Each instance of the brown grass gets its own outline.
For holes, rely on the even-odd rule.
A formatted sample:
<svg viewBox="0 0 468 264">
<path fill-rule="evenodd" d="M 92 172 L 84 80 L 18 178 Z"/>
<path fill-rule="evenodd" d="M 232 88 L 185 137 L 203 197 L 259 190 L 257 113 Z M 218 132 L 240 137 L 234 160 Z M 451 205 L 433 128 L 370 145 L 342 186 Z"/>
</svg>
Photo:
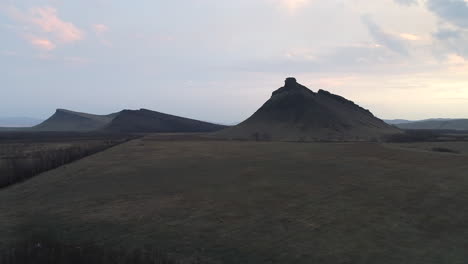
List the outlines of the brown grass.
<svg viewBox="0 0 468 264">
<path fill-rule="evenodd" d="M 25 180 L 35 176 L 41 173 L 61 166 L 112 147 L 118 144 L 128 141 L 130 137 L 123 135 L 119 137 L 108 137 L 104 134 L 98 139 L 89 139 L 88 137 L 80 138 L 79 136 L 72 138 L 63 138 L 61 142 L 56 139 L 49 141 L 43 139 L 35 140 L 40 138 L 34 133 L 28 133 L 29 137 L 22 137 L 11 140 L 0 141 L 0 188 L 8 186 Z"/>
<path fill-rule="evenodd" d="M 410 263 L 464 263 L 468 257 L 468 212 L 465 207 L 468 202 L 468 157 L 465 152 L 455 155 L 431 151 L 431 147 L 410 149 L 402 144 L 241 142 L 189 140 L 170 141 L 154 140 L 151 136 L 123 144 L 66 166 L 51 171 L 0 192 L 0 241 L 8 243 L 18 237 L 16 225 L 41 213 L 46 213 L 43 225 L 62 232 L 65 241 L 93 241 L 99 246 L 137 248 L 150 244 L 187 264 L 199 259 L 201 263 Z"/>
</svg>

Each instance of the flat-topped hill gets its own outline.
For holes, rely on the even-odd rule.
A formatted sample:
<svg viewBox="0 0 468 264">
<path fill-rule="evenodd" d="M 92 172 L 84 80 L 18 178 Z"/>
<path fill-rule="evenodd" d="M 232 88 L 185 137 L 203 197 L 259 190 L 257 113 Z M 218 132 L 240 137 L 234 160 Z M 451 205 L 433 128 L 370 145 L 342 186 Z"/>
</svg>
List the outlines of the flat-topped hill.
<svg viewBox="0 0 468 264">
<path fill-rule="evenodd" d="M 160 133 L 183 132 L 211 132 L 223 129 L 225 126 L 187 118 L 181 117 L 144 109 L 138 110 L 123 110 L 106 126 L 105 130 L 117 132 L 126 132 L 133 133 L 131 132 L 146 133 Z"/>
<path fill-rule="evenodd" d="M 115 113 L 107 115 L 97 115 L 91 114 L 72 111 L 64 109 L 57 109 L 55 113 L 49 118 L 40 124 L 31 128 L 36 131 L 91 131 L 98 130 L 103 128 L 113 120 L 119 113 Z"/>
</svg>

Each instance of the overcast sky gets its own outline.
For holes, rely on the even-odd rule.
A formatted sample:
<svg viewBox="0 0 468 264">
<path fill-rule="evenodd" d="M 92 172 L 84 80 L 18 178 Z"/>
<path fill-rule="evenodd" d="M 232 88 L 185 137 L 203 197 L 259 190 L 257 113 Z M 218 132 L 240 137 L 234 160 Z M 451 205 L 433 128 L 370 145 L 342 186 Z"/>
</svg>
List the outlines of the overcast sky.
<svg viewBox="0 0 468 264">
<path fill-rule="evenodd" d="M 421 119 L 435 117 L 468 117 L 468 0 L 169 0 L 0 0 L 0 101 L 0 116 L 25 116 L 45 118 L 59 108 L 103 114 L 121 110 L 143 108 L 210 121 L 228 123 L 244 120 L 270 97 L 272 91 L 282 86 L 286 76 L 294 76 L 303 84 L 315 91 L 323 89 L 342 95 L 369 109 L 380 118 Z"/>
</svg>

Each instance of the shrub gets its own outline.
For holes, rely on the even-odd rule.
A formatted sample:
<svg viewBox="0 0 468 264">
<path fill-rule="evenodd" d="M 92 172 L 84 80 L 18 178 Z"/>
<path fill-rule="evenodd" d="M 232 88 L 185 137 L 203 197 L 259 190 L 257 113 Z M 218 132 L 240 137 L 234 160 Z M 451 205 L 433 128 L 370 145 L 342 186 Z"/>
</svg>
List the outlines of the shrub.
<svg viewBox="0 0 468 264">
<path fill-rule="evenodd" d="M 449 153 L 453 153 L 457 154 L 459 153 L 458 151 L 447 148 L 441 147 L 435 147 L 431 149 L 433 150 L 431 151 L 440 152 Z"/>
<path fill-rule="evenodd" d="M 0 174 L 0 188 L 8 186 L 25 180 L 43 172 L 53 169 L 88 156 L 102 151 L 119 144 L 130 140 L 126 138 L 125 139 L 99 140 L 79 142 L 74 143 L 70 146 L 57 148 L 52 146 L 50 147 L 46 144 L 39 149 L 35 149 L 30 146 L 25 146 L 18 144 L 16 149 L 10 151 L 11 154 L 1 159 L 0 165 L 2 174 Z"/>
</svg>

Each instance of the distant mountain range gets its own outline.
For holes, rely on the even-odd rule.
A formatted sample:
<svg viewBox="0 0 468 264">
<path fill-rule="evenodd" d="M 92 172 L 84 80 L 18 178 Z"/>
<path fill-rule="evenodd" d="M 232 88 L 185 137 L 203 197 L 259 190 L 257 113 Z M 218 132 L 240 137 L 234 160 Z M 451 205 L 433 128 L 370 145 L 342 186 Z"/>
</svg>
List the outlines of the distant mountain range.
<svg viewBox="0 0 468 264">
<path fill-rule="evenodd" d="M 0 127 L 29 127 L 34 126 L 42 122 L 44 120 L 34 118 L 26 117 L 0 117 Z"/>
<path fill-rule="evenodd" d="M 293 141 L 360 141 L 377 140 L 391 134 L 402 133 L 399 129 L 392 126 L 377 118 L 369 111 L 342 97 L 320 89 L 317 93 L 298 83 L 295 78 L 287 78 L 284 86 L 273 92 L 271 98 L 249 118 L 238 125 L 228 128 L 217 133 L 218 135 L 228 138 L 237 139 Z"/>
<path fill-rule="evenodd" d="M 23 118 L 0 119 L 0 131 L 44 131 L 67 132 L 86 132 L 95 131 L 125 133 L 179 133 L 202 132 L 216 132 L 212 136 L 228 139 L 256 140 L 297 141 L 370 141 L 383 139 L 390 135 L 403 133 L 401 129 L 462 130 L 468 130 L 468 119 L 432 119 L 413 121 L 401 119 L 389 120 L 384 121 L 376 117 L 368 110 L 361 107 L 350 100 L 323 90 L 313 91 L 297 82 L 295 78 L 286 78 L 284 86 L 274 91 L 269 99 L 248 119 L 236 125 L 230 126 L 221 125 L 163 113 L 146 109 L 132 110 L 125 110 L 105 115 L 98 115 L 73 111 L 64 109 L 57 109 L 53 115 L 43 122 L 37 119 Z"/>
<path fill-rule="evenodd" d="M 468 119 L 457 119 L 437 118 L 433 118 L 435 119 L 430 119 L 414 121 L 404 120 L 400 119 L 392 120 L 384 120 L 389 124 L 391 124 L 399 128 L 404 129 L 417 129 L 440 130 L 468 130 Z"/>
<path fill-rule="evenodd" d="M 33 131 L 86 132 L 94 131 L 113 132 L 136 133 L 160 133 L 183 132 L 213 132 L 225 128 L 225 126 L 162 113 L 145 109 L 135 110 L 124 110 L 119 112 L 106 115 L 98 115 L 72 111 L 64 109 L 57 109 L 53 115 L 43 122 L 35 126 L 30 127 L 2 128 L 3 131 Z"/>
</svg>

